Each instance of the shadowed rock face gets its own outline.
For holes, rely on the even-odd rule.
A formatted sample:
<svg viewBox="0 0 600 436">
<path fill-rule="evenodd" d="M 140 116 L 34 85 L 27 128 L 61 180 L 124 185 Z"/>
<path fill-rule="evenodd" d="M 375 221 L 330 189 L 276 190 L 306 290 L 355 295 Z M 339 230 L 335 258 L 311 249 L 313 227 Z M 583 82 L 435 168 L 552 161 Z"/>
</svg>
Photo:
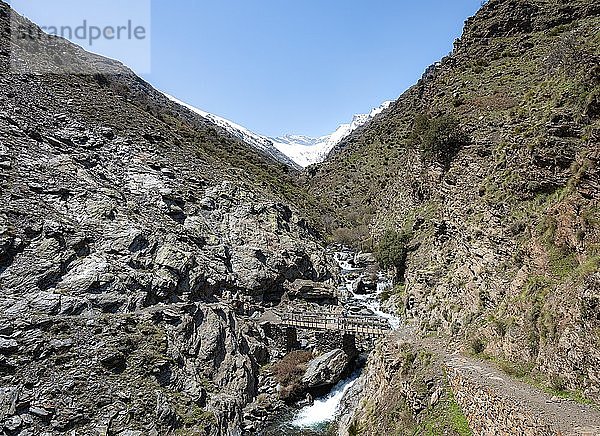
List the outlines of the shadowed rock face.
<svg viewBox="0 0 600 436">
<path fill-rule="evenodd" d="M 306 201 L 287 170 L 193 113 L 172 103 L 120 64 L 88 54 L 62 40 L 53 40 L 51 45 L 38 47 L 36 62 L 49 63 L 62 55 L 63 62 L 101 64 L 98 75 L 50 74 L 13 74 L 5 68 L 0 77 L 0 380 L 0 430 L 25 434 L 62 433 L 73 430 L 83 434 L 172 434 L 175 430 L 212 434 L 238 434 L 242 408 L 256 397 L 258 371 L 256 353 L 264 361 L 265 337 L 243 320 L 266 302 L 277 302 L 284 291 L 284 284 L 298 279 L 319 281 L 329 279 L 328 265 L 320 241 L 290 198 Z M 9 9 L 0 1 L 0 41 L 7 47 Z M 1 50 L 0 57 L 6 67 L 10 50 Z"/>
</svg>

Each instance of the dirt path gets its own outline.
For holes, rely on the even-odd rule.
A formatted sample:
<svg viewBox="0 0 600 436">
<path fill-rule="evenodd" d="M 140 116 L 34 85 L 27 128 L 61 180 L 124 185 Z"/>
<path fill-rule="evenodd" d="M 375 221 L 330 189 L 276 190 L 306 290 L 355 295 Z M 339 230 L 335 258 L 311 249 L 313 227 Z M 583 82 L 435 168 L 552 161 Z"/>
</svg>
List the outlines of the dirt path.
<svg viewBox="0 0 600 436">
<path fill-rule="evenodd" d="M 391 334 L 392 340 L 418 343 L 438 355 L 448 369 L 454 371 L 471 386 L 475 386 L 488 391 L 499 401 L 508 405 L 513 409 L 521 410 L 527 415 L 534 417 L 539 423 L 552 429 L 552 433 L 563 436 L 573 435 L 600 436 L 600 411 L 593 407 L 553 396 L 535 387 L 508 375 L 497 368 L 493 363 L 476 359 L 472 357 L 463 355 L 459 351 L 451 352 L 447 350 L 456 347 L 449 346 L 441 341 L 432 339 L 418 340 L 414 330 L 406 328 Z M 521 436 L 516 430 L 513 434 Z"/>
</svg>

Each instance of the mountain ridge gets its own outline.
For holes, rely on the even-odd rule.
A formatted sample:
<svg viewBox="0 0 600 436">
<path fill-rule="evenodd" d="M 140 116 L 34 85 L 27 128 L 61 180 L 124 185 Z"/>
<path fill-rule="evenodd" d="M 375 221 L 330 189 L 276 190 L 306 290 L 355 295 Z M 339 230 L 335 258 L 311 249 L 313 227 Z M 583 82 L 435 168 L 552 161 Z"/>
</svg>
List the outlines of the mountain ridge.
<svg viewBox="0 0 600 436">
<path fill-rule="evenodd" d="M 378 107 L 373 109 L 367 114 L 356 114 L 350 123 L 340 125 L 333 133 L 316 138 L 308 136 L 291 134 L 273 138 L 269 138 L 273 141 L 275 147 L 293 159 L 301 166 L 305 168 L 312 165 L 324 162 L 331 151 L 355 130 L 364 125 L 387 109 L 394 102 L 390 101 L 386 101 Z"/>
<path fill-rule="evenodd" d="M 276 148 L 274 146 L 271 140 L 265 136 L 259 135 L 238 124 L 224 118 L 202 110 L 192 105 L 186 103 L 168 94 L 163 93 L 172 101 L 185 107 L 195 113 L 211 121 L 217 125 L 225 129 L 243 141 L 251 145 L 261 152 L 269 156 L 275 160 L 285 164 L 294 169 L 300 169 L 296 162 Z"/>
<path fill-rule="evenodd" d="M 342 141 L 355 130 L 367 123 L 388 108 L 393 102 L 388 100 L 367 114 L 355 114 L 351 122 L 346 124 L 341 124 L 333 133 L 319 137 L 313 137 L 296 134 L 290 134 L 277 137 L 270 137 L 256 133 L 232 121 L 200 109 L 164 92 L 167 98 L 187 108 L 193 112 L 209 120 L 223 128 L 236 137 L 253 146 L 258 150 L 274 159 L 295 169 L 301 169 L 324 161 L 329 153 Z"/>
</svg>

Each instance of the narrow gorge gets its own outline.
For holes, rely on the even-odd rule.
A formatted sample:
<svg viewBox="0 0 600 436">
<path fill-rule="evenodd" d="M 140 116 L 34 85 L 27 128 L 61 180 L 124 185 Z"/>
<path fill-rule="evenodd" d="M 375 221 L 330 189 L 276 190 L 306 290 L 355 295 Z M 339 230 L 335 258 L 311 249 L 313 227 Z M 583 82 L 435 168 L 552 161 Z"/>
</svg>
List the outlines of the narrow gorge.
<svg viewBox="0 0 600 436">
<path fill-rule="evenodd" d="M 489 0 L 467 23 L 451 54 L 427 69 L 422 78 L 397 99 L 346 128 L 343 139 L 326 137 L 327 158 L 303 169 L 276 149 L 270 138 L 253 136 L 158 91 L 120 62 L 88 52 L 62 38 L 13 39 L 14 26 L 36 26 L 0 1 L 0 436 L 324 435 L 600 435 L 600 5 L 590 0 Z M 307 166 L 315 156 L 299 154 Z"/>
</svg>

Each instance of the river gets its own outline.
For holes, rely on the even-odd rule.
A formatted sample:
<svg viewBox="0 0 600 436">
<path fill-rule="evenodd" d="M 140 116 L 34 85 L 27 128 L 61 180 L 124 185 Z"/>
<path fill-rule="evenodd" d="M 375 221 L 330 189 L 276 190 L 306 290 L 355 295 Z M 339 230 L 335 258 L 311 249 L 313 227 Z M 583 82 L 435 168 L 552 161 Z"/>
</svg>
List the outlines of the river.
<svg viewBox="0 0 600 436">
<path fill-rule="evenodd" d="M 360 370 L 356 370 L 349 378 L 341 381 L 325 396 L 315 399 L 314 404 L 299 409 L 291 410 L 283 416 L 266 431 L 265 435 L 305 436 L 322 435 L 326 434 L 339 416 L 339 407 L 344 396 L 357 380 L 360 375 Z M 375 292 L 360 294 L 354 292 L 358 280 L 368 279 L 365 268 L 355 266 L 352 260 L 355 255 L 350 249 L 342 249 L 334 253 L 334 257 L 340 268 L 340 275 L 343 280 L 340 289 L 342 296 L 341 304 L 348 308 L 367 310 L 380 317 L 388 320 L 392 329 L 398 329 L 401 320 L 393 314 L 384 311 L 381 306 L 381 294 L 390 289 L 393 285 L 392 279 L 380 272 L 377 275 L 377 286 Z"/>
<path fill-rule="evenodd" d="M 353 385 L 357 380 L 360 375 L 360 371 L 358 370 L 348 378 L 339 382 L 328 394 L 315 400 L 313 405 L 290 411 L 282 416 L 265 434 L 265 436 L 313 436 L 326 434 L 330 427 L 336 419 L 339 411 L 340 402 L 346 393 Z"/>
</svg>

